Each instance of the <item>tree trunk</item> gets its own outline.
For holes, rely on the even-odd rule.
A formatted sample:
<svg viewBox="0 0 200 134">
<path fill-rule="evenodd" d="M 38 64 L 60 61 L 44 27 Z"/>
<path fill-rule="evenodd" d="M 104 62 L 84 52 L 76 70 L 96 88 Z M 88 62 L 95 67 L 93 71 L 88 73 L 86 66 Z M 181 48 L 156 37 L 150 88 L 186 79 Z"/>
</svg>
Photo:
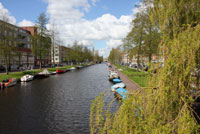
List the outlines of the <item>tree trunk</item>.
<svg viewBox="0 0 200 134">
<path fill-rule="evenodd" d="M 40 55 L 40 69 L 42 69 L 42 59 Z"/>
<path fill-rule="evenodd" d="M 9 74 L 8 71 L 8 62 L 7 57 L 5 61 L 6 63 L 6 69 L 5 67 L 6 71 L 7 76 Z"/>
</svg>

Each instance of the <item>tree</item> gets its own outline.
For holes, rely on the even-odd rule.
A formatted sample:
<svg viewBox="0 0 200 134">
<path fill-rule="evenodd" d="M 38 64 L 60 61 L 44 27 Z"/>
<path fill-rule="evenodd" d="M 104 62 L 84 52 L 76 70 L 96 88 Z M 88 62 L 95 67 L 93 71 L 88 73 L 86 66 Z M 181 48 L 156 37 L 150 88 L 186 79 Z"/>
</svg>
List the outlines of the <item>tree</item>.
<svg viewBox="0 0 200 134">
<path fill-rule="evenodd" d="M 114 49 L 116 48 L 112 48 L 112 50 L 111 50 L 109 55 L 108 60 L 113 63 L 121 63 L 123 54 L 121 50 L 118 48 Z"/>
<path fill-rule="evenodd" d="M 111 106 L 106 112 L 103 107 L 104 105 L 102 96 L 98 97 L 93 101 L 95 103 L 91 107 L 90 118 L 91 116 L 91 133 L 117 133 L 121 134 L 126 133 L 162 133 L 185 134 L 196 134 L 200 132 L 199 105 L 199 98 L 200 86 L 198 85 L 199 81 L 200 65 L 200 26 L 199 22 L 200 0 L 147 0 L 153 4 L 150 9 L 149 15 L 153 22 L 158 22 L 162 39 L 160 45 L 165 46 L 167 58 L 166 58 L 164 67 L 159 69 L 156 74 L 150 74 L 150 82 L 148 87 L 142 88 L 137 92 L 131 93 L 128 98 L 124 100 L 121 106 L 117 109 L 115 113 L 111 112 Z M 101 114 L 105 112 L 105 115 Z"/>
<path fill-rule="evenodd" d="M 55 62 L 55 57 L 54 59 L 55 53 L 55 49 L 54 51 L 55 47 L 54 49 L 55 45 L 56 41 L 57 43 L 57 38 L 58 34 L 57 30 L 55 26 L 55 25 L 54 21 L 51 25 L 50 36 L 52 41 L 51 52 L 52 50 L 51 54 L 52 52 L 51 56 L 52 55 L 51 59 L 53 59 L 51 61 L 54 66 Z"/>
<path fill-rule="evenodd" d="M 0 56 L 2 57 L 5 62 L 6 68 L 5 66 L 6 72 L 6 74 L 8 74 L 10 63 L 11 58 L 14 53 L 14 51 L 16 47 L 14 44 L 16 43 L 16 40 L 13 34 L 10 34 L 13 32 L 10 27 L 9 22 L 8 24 L 9 20 L 8 17 L 6 15 L 2 14 L 2 22 L 0 19 Z"/>
<path fill-rule="evenodd" d="M 133 55 L 136 55 L 137 57 L 137 63 L 138 65 L 142 62 L 143 57 L 148 57 L 150 63 L 152 59 L 152 54 L 157 54 L 158 50 L 158 46 L 160 41 L 160 34 L 158 25 L 154 25 L 151 23 L 150 16 L 148 12 L 148 6 L 146 6 L 145 10 L 142 11 L 137 13 L 135 16 L 135 17 L 132 22 L 132 30 L 131 30 L 123 41 L 123 46 L 127 48 L 128 46 L 128 52 L 131 57 L 130 57 L 131 59 Z M 138 66 L 138 70 L 139 68 L 139 66 Z"/>
<path fill-rule="evenodd" d="M 42 12 L 38 18 L 36 26 L 37 28 L 37 32 L 33 37 L 33 44 L 32 42 L 33 46 L 32 49 L 35 56 L 39 57 L 40 66 L 40 70 L 42 67 L 42 59 L 44 58 L 48 59 L 50 54 L 51 44 L 51 40 L 50 35 L 47 34 L 46 25 L 48 20 L 45 14 L 43 13 Z"/>
</svg>

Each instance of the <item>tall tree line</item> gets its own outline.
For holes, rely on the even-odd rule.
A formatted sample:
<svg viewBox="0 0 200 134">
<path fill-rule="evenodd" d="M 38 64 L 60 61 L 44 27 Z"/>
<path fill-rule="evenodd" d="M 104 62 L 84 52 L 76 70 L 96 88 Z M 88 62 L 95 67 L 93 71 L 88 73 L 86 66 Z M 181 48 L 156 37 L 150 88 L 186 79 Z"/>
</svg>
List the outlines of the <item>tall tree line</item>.
<svg viewBox="0 0 200 134">
<path fill-rule="evenodd" d="M 131 26 L 132 24 L 132 28 L 131 30 L 123 41 L 123 46 L 125 51 L 129 54 L 131 60 L 133 57 L 133 55 L 137 56 L 137 64 L 140 64 L 142 61 L 142 57 L 148 57 L 149 62 L 151 62 L 153 53 L 154 54 L 158 54 L 158 48 L 160 41 L 160 36 L 161 34 L 159 30 L 158 23 L 157 23 L 154 25 L 151 23 L 149 11 L 148 10 L 147 8 L 135 14 L 135 18 L 132 21 Z"/>
<path fill-rule="evenodd" d="M 98 51 L 94 51 L 94 49 L 92 50 L 88 48 L 88 47 L 81 44 L 77 44 L 79 43 L 75 41 L 73 45 L 72 46 L 68 46 L 68 48 L 64 48 L 67 50 L 64 50 L 64 59 L 63 59 L 65 62 L 77 64 L 79 63 L 96 62 L 101 62 L 103 61 L 103 57 L 99 55 Z"/>
</svg>

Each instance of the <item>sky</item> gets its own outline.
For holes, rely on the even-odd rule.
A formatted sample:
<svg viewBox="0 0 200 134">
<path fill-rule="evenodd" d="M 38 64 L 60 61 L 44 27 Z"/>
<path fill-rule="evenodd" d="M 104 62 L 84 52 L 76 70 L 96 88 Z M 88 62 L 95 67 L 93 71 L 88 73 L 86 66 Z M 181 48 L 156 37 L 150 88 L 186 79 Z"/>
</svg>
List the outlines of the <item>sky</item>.
<svg viewBox="0 0 200 134">
<path fill-rule="evenodd" d="M 45 12 L 49 19 L 47 26 L 49 30 L 53 27 L 57 34 L 57 38 L 60 42 L 60 45 L 66 45 L 64 46 L 72 45 L 76 41 L 79 43 L 95 49 L 99 50 L 99 54 L 105 58 L 108 57 L 110 50 L 122 44 L 122 39 L 125 38 L 128 33 L 131 29 L 131 22 L 134 17 L 134 13 L 138 12 L 138 8 L 135 8 L 135 5 L 139 5 L 141 4 L 140 0 L 0 0 L 0 20 L 2 14 L 8 16 L 10 23 L 20 26 L 34 26 L 40 13 Z"/>
</svg>

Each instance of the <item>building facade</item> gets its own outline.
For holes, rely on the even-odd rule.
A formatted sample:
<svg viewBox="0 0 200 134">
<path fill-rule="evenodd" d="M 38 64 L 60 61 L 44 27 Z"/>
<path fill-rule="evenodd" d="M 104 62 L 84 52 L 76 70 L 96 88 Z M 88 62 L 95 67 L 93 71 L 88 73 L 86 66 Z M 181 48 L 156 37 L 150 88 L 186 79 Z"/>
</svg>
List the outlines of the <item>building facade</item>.
<svg viewBox="0 0 200 134">
<path fill-rule="evenodd" d="M 50 47 L 49 51 L 45 52 L 46 53 L 41 56 L 42 57 L 36 56 L 34 56 L 34 66 L 39 66 L 41 62 L 42 66 L 46 66 L 52 63 L 52 58 L 51 60 L 52 55 L 51 57 L 51 51 L 52 51 Z M 32 37 L 37 34 L 38 31 L 36 27 L 35 26 L 31 26 L 29 27 L 21 27 L 25 30 L 30 32 L 29 33 L 33 36 Z M 47 38 L 45 39 L 49 40 L 50 43 L 51 41 L 50 37 L 41 37 L 43 38 Z M 41 44 L 44 45 L 46 44 Z"/>
<path fill-rule="evenodd" d="M 62 64 L 62 46 L 55 44 L 53 46 L 52 44 L 51 51 L 51 60 L 52 64 L 58 64 L 56 65 Z"/>
<path fill-rule="evenodd" d="M 31 36 L 30 32 L 14 25 L 8 23 L 0 20 L 0 43 L 3 47 L 3 45 L 7 45 L 13 48 L 13 50 L 10 54 L 8 61 L 9 61 L 8 66 L 9 64 L 9 69 L 14 69 L 12 70 L 19 69 L 20 67 L 27 68 L 31 68 L 34 64 L 34 59 L 31 48 L 32 48 L 31 41 Z M 6 62 L 3 54 L 1 52 L 0 57 L 0 64 L 5 67 L 6 66 Z"/>
</svg>

